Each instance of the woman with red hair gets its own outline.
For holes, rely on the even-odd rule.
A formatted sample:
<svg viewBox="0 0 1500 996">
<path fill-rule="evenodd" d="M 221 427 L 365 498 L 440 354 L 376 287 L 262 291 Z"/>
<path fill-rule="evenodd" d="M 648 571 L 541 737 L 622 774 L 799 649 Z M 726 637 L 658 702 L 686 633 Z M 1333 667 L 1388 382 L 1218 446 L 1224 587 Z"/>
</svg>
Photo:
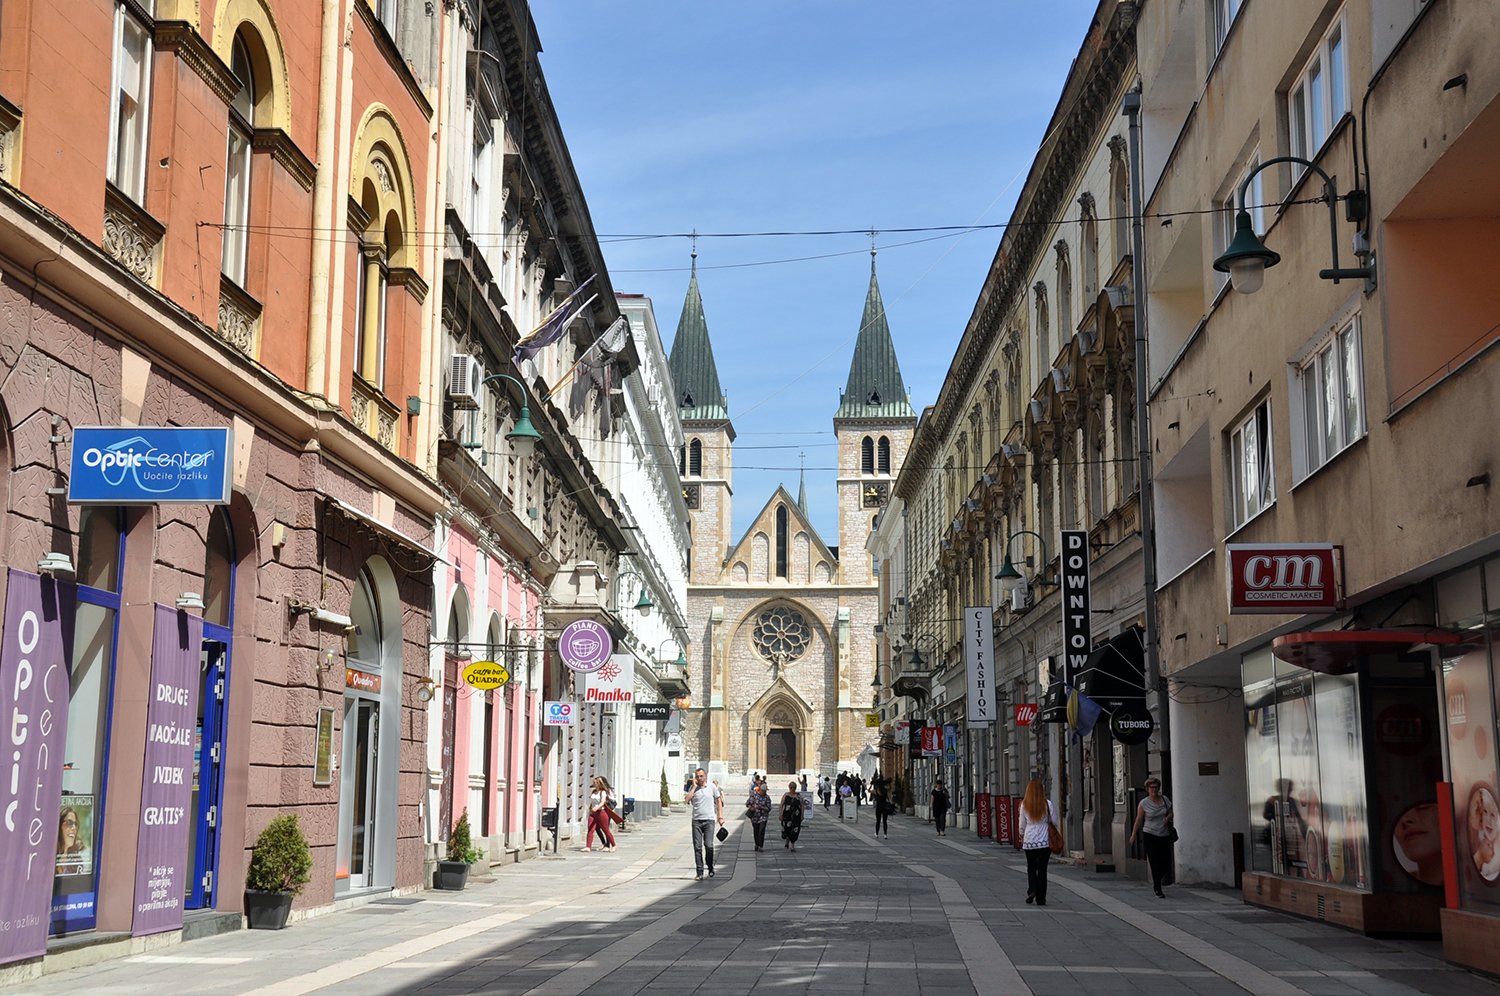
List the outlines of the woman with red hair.
<svg viewBox="0 0 1500 996">
<path fill-rule="evenodd" d="M 1046 905 L 1047 885 L 1047 872 L 1051 854 L 1051 835 L 1055 820 L 1053 808 L 1039 779 L 1032 779 L 1026 789 L 1020 809 L 1019 828 L 1027 866 L 1028 890 L 1025 900 L 1027 904 Z"/>
</svg>

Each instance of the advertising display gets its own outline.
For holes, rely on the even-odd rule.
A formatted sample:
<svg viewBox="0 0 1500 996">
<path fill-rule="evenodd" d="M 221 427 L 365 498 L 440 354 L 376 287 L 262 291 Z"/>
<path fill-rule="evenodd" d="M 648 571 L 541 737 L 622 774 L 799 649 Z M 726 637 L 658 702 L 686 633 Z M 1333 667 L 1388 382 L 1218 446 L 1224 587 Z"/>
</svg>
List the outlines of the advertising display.
<svg viewBox="0 0 1500 996">
<path fill-rule="evenodd" d="M 634 716 L 636 720 L 645 721 L 664 721 L 670 718 L 671 707 L 670 703 L 636 703 L 634 707 Z"/>
<path fill-rule="evenodd" d="M 993 610 L 986 606 L 968 607 L 963 610 L 964 636 L 963 640 L 964 658 L 967 677 L 967 721 L 972 726 L 984 726 L 993 723 L 996 713 L 993 638 Z"/>
<path fill-rule="evenodd" d="M 947 766 L 957 766 L 959 762 L 958 749 L 958 730 L 955 724 L 945 724 L 942 728 L 942 751 L 943 763 Z"/>
<path fill-rule="evenodd" d="M 461 676 L 464 682 L 478 690 L 492 690 L 504 687 L 511 679 L 511 673 L 503 664 L 493 661 L 474 661 L 462 668 Z"/>
<path fill-rule="evenodd" d="M 565 666 L 578 673 L 586 673 L 600 669 L 609 661 L 613 654 L 613 641 L 608 631 L 601 623 L 587 619 L 579 619 L 567 625 L 562 631 L 558 639 L 558 652 Z"/>
<path fill-rule="evenodd" d="M 131 932 L 138 936 L 179 928 L 182 923 L 182 906 L 186 888 L 189 826 L 190 780 L 194 757 L 200 653 L 203 640 L 203 618 L 158 604 L 155 614 L 139 830 L 137 842 L 135 900 Z"/>
<path fill-rule="evenodd" d="M 1417 687 L 1404 683 L 1374 684 L 1370 691 L 1371 723 L 1369 745 L 1379 776 L 1372 781 L 1370 797 L 1373 830 L 1372 851 L 1377 858 L 1375 884 L 1381 891 L 1436 891 L 1444 884 L 1437 782 L 1444 781 L 1437 702 L 1427 681 Z"/>
<path fill-rule="evenodd" d="M 942 752 L 942 727 L 935 727 L 925 726 L 920 729 L 920 748 L 924 756 L 932 757 L 941 756 Z"/>
<path fill-rule="evenodd" d="M 1023 727 L 1030 726 L 1037 718 L 1039 707 L 1036 703 L 1015 703 L 1013 707 L 1014 720 L 1017 727 Z"/>
<path fill-rule="evenodd" d="M 572 702 L 566 701 L 545 701 L 543 711 L 544 726 L 572 726 L 574 721 L 574 706 Z"/>
<path fill-rule="evenodd" d="M 992 837 L 993 831 L 992 820 L 993 816 L 992 803 L 992 795 L 982 792 L 975 795 L 976 834 L 979 838 L 988 839 Z"/>
<path fill-rule="evenodd" d="M 1087 530 L 1061 530 L 1060 576 L 1064 659 L 1064 682 L 1069 685 L 1075 685 L 1079 675 L 1086 667 L 1092 648 L 1092 626 L 1090 600 L 1090 574 L 1088 536 Z"/>
<path fill-rule="evenodd" d="M 1012 809 L 1011 807 L 1012 797 L 1008 795 L 996 795 L 994 799 L 994 838 L 997 844 L 1011 844 L 1013 837 Z"/>
<path fill-rule="evenodd" d="M 599 669 L 583 673 L 584 703 L 616 703 L 631 704 L 634 700 L 634 675 L 632 658 L 628 655 L 615 655 Z"/>
<path fill-rule="evenodd" d="M 1341 596 L 1341 548 L 1328 544 L 1227 544 L 1229 614 L 1296 614 L 1337 609 Z"/>
<path fill-rule="evenodd" d="M 68 494 L 69 502 L 117 505 L 130 504 L 187 503 L 222 504 L 229 502 L 232 468 L 232 431 L 226 427 L 206 427 L 78 426 L 73 431 Z"/>
<path fill-rule="evenodd" d="M 1444 694 L 1447 702 L 1449 751 L 1454 797 L 1454 832 L 1460 900 L 1462 908 L 1500 913 L 1500 789 L 1496 780 L 1496 727 L 1488 648 L 1479 647 L 1445 662 Z"/>
<path fill-rule="evenodd" d="M 0 881 L 6 883 L 0 894 L 0 964 L 41 955 L 46 948 L 49 902 L 53 892 L 58 840 L 66 838 L 68 812 L 59 814 L 69 682 L 69 640 L 74 631 L 73 587 L 12 568 L 8 575 L 4 622 L 3 648 L 0 652 L 0 704 L 9 778 L 0 779 Z"/>
</svg>

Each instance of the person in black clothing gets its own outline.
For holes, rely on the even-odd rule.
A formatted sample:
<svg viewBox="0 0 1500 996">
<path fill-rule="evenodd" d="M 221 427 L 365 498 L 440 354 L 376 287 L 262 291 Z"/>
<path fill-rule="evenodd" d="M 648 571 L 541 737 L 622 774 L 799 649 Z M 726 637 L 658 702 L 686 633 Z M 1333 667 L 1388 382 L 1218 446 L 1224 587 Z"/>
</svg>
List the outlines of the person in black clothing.
<svg viewBox="0 0 1500 996">
<path fill-rule="evenodd" d="M 782 835 L 786 842 L 785 848 L 795 851 L 803 817 L 801 796 L 798 790 L 800 785 L 795 781 L 791 781 L 787 792 L 781 800 L 780 817 L 782 828 Z"/>
<path fill-rule="evenodd" d="M 931 794 L 931 807 L 938 836 L 945 836 L 947 814 L 951 806 L 951 800 L 942 780 L 936 779 Z"/>
<path fill-rule="evenodd" d="M 890 836 L 888 818 L 891 809 L 890 798 L 890 787 L 889 782 L 877 773 L 871 784 L 871 795 L 875 811 L 875 835 L 879 838 L 883 826 L 886 839 Z"/>
</svg>

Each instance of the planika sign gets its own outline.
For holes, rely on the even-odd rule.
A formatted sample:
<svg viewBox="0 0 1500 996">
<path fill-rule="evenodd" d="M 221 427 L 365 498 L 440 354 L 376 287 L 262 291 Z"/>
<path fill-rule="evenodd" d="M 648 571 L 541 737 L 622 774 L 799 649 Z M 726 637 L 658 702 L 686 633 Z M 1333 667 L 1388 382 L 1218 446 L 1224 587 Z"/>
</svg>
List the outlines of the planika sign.
<svg viewBox="0 0 1500 996">
<path fill-rule="evenodd" d="M 491 690 L 501 688 L 511 680 L 511 674 L 503 664 L 492 661 L 476 661 L 464 666 L 462 673 L 463 680 L 472 687 L 479 690 Z"/>
</svg>

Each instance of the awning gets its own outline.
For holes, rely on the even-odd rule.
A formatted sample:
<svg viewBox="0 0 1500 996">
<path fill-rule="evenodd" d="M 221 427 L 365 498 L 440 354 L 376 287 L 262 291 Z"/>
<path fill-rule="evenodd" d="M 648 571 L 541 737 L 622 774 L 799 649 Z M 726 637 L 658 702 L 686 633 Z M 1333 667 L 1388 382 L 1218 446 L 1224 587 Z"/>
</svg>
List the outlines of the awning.
<svg viewBox="0 0 1500 996">
<path fill-rule="evenodd" d="M 1103 705 L 1115 702 L 1141 699 L 1145 694 L 1143 641 L 1139 629 L 1132 628 L 1096 648 L 1090 655 L 1084 667 L 1074 679 L 1080 693 Z"/>
<path fill-rule="evenodd" d="M 1357 669 L 1361 658 L 1374 654 L 1404 653 L 1419 645 L 1453 646 L 1467 642 L 1475 637 L 1450 630 L 1431 628 L 1382 629 L 1314 631 L 1289 634 L 1276 638 L 1272 645 L 1273 654 L 1278 659 L 1302 668 L 1327 674 L 1345 674 Z"/>
<path fill-rule="evenodd" d="M 342 500 L 326 493 L 321 496 L 329 506 L 343 515 L 368 527 L 378 534 L 416 551 L 427 557 L 447 563 L 437 552 L 404 533 Z"/>
</svg>

